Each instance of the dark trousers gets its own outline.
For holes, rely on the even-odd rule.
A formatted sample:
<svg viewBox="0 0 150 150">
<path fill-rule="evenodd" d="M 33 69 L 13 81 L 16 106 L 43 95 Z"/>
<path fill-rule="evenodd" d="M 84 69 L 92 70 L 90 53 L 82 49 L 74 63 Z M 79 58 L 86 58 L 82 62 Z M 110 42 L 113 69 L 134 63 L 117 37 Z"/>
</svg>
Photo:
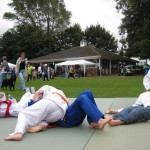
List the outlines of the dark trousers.
<svg viewBox="0 0 150 150">
<path fill-rule="evenodd" d="M 74 73 L 69 73 L 68 78 L 71 77 L 75 78 L 74 77 Z"/>
<path fill-rule="evenodd" d="M 82 123 L 86 116 L 87 114 L 87 119 L 90 125 L 91 122 L 98 122 L 100 118 L 104 117 L 104 116 L 100 110 L 98 108 L 95 102 L 92 92 L 88 90 L 87 90 L 83 92 L 78 96 L 78 97 L 68 108 L 66 112 L 65 118 L 59 122 L 59 125 L 62 127 L 66 128 L 78 126 Z"/>
<path fill-rule="evenodd" d="M 28 74 L 27 78 L 27 82 L 31 80 L 32 80 L 32 75 L 30 74 Z"/>
<path fill-rule="evenodd" d="M 43 77 L 44 82 L 46 77 L 47 81 L 49 80 L 48 77 L 49 76 L 45 74 Z"/>
</svg>

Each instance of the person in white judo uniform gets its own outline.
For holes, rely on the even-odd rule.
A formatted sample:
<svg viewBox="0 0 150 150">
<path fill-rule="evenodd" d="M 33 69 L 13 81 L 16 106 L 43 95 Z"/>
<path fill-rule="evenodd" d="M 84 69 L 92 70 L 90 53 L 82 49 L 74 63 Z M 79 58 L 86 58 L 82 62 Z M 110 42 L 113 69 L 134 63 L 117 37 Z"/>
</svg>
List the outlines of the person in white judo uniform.
<svg viewBox="0 0 150 150">
<path fill-rule="evenodd" d="M 56 122 L 62 118 L 64 117 L 66 110 L 68 107 L 68 101 L 64 93 L 60 90 L 51 86 L 46 85 L 42 87 L 36 92 L 35 93 L 32 99 L 32 101 L 37 102 L 35 104 L 28 107 L 27 107 L 19 112 L 18 119 L 14 133 L 10 134 L 9 136 L 4 139 L 7 140 L 22 140 L 23 136 L 23 135 L 27 130 L 30 132 L 35 132 L 41 128 L 41 126 L 43 130 L 43 125 L 45 128 L 47 125 L 47 123 L 52 123 Z"/>
<path fill-rule="evenodd" d="M 11 96 L 8 96 L 8 100 L 6 100 L 6 96 L 4 92 L 0 92 L 0 117 L 17 117 L 20 111 L 26 108 L 27 106 L 28 108 L 28 104 L 30 101 L 32 96 L 31 93 L 28 92 L 23 95 L 18 103 L 17 103 L 16 99 Z"/>
</svg>

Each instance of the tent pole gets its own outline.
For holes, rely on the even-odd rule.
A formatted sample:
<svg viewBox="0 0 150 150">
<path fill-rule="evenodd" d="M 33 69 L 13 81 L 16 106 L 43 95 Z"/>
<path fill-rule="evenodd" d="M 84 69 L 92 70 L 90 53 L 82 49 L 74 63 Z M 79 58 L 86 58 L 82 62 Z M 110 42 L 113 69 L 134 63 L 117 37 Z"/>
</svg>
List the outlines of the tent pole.
<svg viewBox="0 0 150 150">
<path fill-rule="evenodd" d="M 85 76 L 85 64 L 84 66 L 84 78 Z"/>
</svg>

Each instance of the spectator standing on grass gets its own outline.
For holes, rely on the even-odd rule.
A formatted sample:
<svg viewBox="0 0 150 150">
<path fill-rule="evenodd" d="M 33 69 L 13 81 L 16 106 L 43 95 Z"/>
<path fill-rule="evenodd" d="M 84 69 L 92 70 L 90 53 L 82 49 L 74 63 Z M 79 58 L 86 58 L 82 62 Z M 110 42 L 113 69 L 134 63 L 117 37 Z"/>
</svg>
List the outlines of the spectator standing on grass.
<svg viewBox="0 0 150 150">
<path fill-rule="evenodd" d="M 46 63 L 43 68 L 43 78 L 44 82 L 46 77 L 47 81 L 49 80 L 48 77 L 48 67 Z"/>
<path fill-rule="evenodd" d="M 65 78 L 65 69 L 66 71 L 65 66 L 62 66 L 61 70 L 62 78 Z"/>
<path fill-rule="evenodd" d="M 16 82 L 16 71 L 14 66 L 13 69 L 11 71 L 11 75 L 15 80 Z"/>
<path fill-rule="evenodd" d="M 53 79 L 54 79 L 54 68 L 52 67 L 50 67 L 50 78 Z"/>
<path fill-rule="evenodd" d="M 31 64 L 28 63 L 27 71 L 28 73 L 27 78 L 27 82 L 31 80 L 32 80 L 32 72 L 33 66 L 32 68 Z"/>
<path fill-rule="evenodd" d="M 42 77 L 42 69 L 41 64 L 38 68 L 38 79 L 41 79 Z"/>
<path fill-rule="evenodd" d="M 16 71 L 17 77 L 19 74 L 20 82 L 20 90 L 25 90 L 25 78 L 27 75 L 27 59 L 24 52 L 21 52 L 20 56 L 17 60 L 16 65 Z"/>
<path fill-rule="evenodd" d="M 126 75 L 126 69 L 124 64 L 121 69 L 121 73 L 124 78 Z"/>
<path fill-rule="evenodd" d="M 10 71 L 9 67 L 6 56 L 4 56 L 3 59 L 3 61 L 1 65 L 1 73 L 0 86 L 1 87 L 3 80 L 7 78 L 8 72 Z"/>
<path fill-rule="evenodd" d="M 32 77 L 33 81 L 35 81 L 37 77 L 37 72 L 34 68 L 32 71 Z"/>
<path fill-rule="evenodd" d="M 71 77 L 75 78 L 74 77 L 74 67 L 72 65 L 69 69 L 69 73 L 68 78 Z"/>
</svg>

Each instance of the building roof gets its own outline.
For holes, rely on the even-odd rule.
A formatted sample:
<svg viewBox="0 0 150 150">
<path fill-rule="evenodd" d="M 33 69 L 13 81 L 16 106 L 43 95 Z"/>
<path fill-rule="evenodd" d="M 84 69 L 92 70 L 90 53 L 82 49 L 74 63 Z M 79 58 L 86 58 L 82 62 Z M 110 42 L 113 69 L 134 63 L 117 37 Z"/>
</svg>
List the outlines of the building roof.
<svg viewBox="0 0 150 150">
<path fill-rule="evenodd" d="M 84 59 L 98 59 L 98 58 L 114 60 L 123 60 L 128 59 L 112 52 L 96 48 L 92 46 L 88 46 L 90 45 L 83 47 L 77 46 L 79 47 L 74 47 L 69 49 L 56 52 L 55 53 L 51 53 L 47 55 L 39 57 L 29 60 L 29 61 L 34 63 L 37 62 L 55 62 L 67 60 Z"/>
</svg>

